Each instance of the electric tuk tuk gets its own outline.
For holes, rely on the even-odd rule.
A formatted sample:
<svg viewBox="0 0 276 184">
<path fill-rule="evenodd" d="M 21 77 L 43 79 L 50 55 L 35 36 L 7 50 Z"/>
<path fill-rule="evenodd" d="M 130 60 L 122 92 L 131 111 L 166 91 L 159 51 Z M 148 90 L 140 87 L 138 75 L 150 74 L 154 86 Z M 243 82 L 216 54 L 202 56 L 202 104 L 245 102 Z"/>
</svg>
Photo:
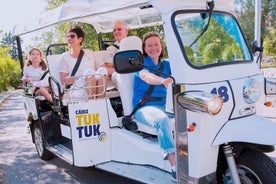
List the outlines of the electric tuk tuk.
<svg viewBox="0 0 276 184">
<path fill-rule="evenodd" d="M 150 26 L 158 24 L 163 25 L 166 46 L 174 83 L 168 89 L 166 110 L 175 115 L 171 120 L 171 129 L 175 139 L 177 179 L 178 183 L 222 183 L 226 184 L 253 183 L 265 184 L 276 182 L 276 164 L 264 153 L 273 151 L 276 144 L 276 124 L 262 116 L 258 112 L 258 108 L 264 104 L 265 93 L 276 94 L 276 87 L 270 84 L 268 89 L 264 77 L 260 74 L 259 55 L 262 50 L 257 45 L 253 45 L 251 49 L 245 40 L 241 29 L 233 12 L 233 1 L 218 0 L 214 1 L 192 0 L 139 0 L 135 1 L 129 0 L 112 1 L 106 0 L 71 0 L 56 9 L 52 10 L 41 16 L 35 27 L 22 27 L 17 36 L 35 31 L 65 21 L 77 21 L 92 24 L 98 33 L 111 32 L 114 20 L 125 20 L 131 29 Z M 138 129 L 134 131 L 127 130 L 122 124 L 123 117 L 132 111 L 131 101 L 133 94 L 133 72 L 141 70 L 144 66 L 140 48 L 142 43 L 134 36 L 130 36 L 121 42 L 123 48 L 114 57 L 118 91 L 106 91 L 106 98 L 85 99 L 63 98 L 64 90 L 59 78 L 58 71 L 60 55 L 47 54 L 47 60 L 50 73 L 49 84 L 52 90 L 53 104 L 48 104 L 43 99 L 25 94 L 25 105 L 33 142 L 40 157 L 45 160 L 50 159 L 55 155 L 75 166 L 82 167 L 92 166 L 146 183 L 172 183 L 169 162 L 163 159 L 156 135 L 155 130 L 136 122 Z M 102 51 L 94 51 L 101 57 Z M 122 100 L 117 101 L 118 97 Z"/>
</svg>

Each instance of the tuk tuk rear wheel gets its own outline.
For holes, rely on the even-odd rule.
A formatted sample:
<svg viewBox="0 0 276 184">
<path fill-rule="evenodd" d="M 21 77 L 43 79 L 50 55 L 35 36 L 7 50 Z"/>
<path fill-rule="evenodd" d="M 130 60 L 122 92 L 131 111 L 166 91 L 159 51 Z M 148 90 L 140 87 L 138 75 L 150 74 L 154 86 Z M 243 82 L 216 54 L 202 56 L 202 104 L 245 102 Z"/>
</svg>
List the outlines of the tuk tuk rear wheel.
<svg viewBox="0 0 276 184">
<path fill-rule="evenodd" d="M 242 184 L 263 184 L 272 183 L 276 181 L 276 166 L 275 162 L 266 155 L 260 151 L 253 149 L 249 147 L 245 147 L 239 154 L 235 154 L 235 158 L 240 178 Z M 220 159 L 218 163 L 217 178 L 217 183 L 220 184 L 233 184 L 229 170 L 224 156 L 223 152 L 220 152 Z M 237 148 L 235 144 L 233 144 L 233 150 L 234 154 L 237 149 Z"/>
<path fill-rule="evenodd" d="M 33 134 L 34 142 L 36 150 L 39 156 L 42 160 L 48 160 L 53 158 L 54 156 L 51 152 L 46 149 L 44 137 L 43 136 L 41 127 L 37 121 L 34 125 L 32 132 Z"/>
</svg>

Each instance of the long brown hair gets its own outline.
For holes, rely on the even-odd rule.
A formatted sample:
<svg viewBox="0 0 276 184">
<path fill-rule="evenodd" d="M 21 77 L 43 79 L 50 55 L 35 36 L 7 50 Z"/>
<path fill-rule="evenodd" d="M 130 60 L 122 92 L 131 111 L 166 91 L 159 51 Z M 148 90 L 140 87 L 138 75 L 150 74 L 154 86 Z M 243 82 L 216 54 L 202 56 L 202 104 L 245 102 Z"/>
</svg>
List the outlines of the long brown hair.
<svg viewBox="0 0 276 184">
<path fill-rule="evenodd" d="M 31 55 L 31 54 L 34 50 L 39 52 L 40 53 L 41 61 L 39 64 L 41 66 L 42 70 L 45 70 L 43 71 L 47 70 L 47 66 L 46 63 L 42 58 L 42 54 L 41 50 L 40 50 L 37 48 L 32 48 L 29 52 L 28 54 Z M 28 66 L 32 65 L 32 62 L 28 56 L 28 58 L 26 62 L 26 66 Z"/>
</svg>

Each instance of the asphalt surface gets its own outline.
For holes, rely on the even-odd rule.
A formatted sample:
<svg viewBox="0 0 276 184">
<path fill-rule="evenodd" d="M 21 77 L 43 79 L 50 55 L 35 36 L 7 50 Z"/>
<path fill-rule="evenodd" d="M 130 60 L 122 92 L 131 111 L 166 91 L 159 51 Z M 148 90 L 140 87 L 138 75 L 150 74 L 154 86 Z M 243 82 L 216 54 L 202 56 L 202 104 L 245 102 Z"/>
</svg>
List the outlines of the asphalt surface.
<svg viewBox="0 0 276 184">
<path fill-rule="evenodd" d="M 1 105 L 3 101 L 17 91 L 6 91 L 1 93 L 0 94 L 0 105 Z"/>
<path fill-rule="evenodd" d="M 0 107 L 2 105 L 3 101 L 14 93 L 14 91 L 6 91 L 1 93 L 0 94 Z M 0 184 L 4 184 L 4 171 L 0 166 Z"/>
</svg>

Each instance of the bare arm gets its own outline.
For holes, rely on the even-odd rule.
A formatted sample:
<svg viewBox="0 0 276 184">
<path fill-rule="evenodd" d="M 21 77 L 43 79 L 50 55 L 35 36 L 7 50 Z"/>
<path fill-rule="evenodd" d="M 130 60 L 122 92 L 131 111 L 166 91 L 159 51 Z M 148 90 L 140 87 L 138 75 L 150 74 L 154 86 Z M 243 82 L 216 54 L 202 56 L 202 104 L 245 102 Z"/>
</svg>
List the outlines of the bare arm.
<svg viewBox="0 0 276 184">
<path fill-rule="evenodd" d="M 112 75 L 113 74 L 115 70 L 113 64 L 114 63 L 105 63 L 104 67 L 108 70 L 108 75 Z"/>
<path fill-rule="evenodd" d="M 74 83 L 75 79 L 75 77 L 70 77 L 68 73 L 62 72 L 60 72 L 60 78 L 63 85 L 70 85 Z"/>
<path fill-rule="evenodd" d="M 29 77 L 26 71 L 27 69 L 26 65 L 23 70 L 23 74 L 22 79 L 21 79 L 23 83 L 29 83 L 27 82 L 32 83 L 33 82 L 32 78 Z"/>
<path fill-rule="evenodd" d="M 143 70 L 139 72 L 139 77 L 144 81 L 149 84 L 154 85 L 162 84 L 163 85 L 167 88 L 169 84 L 170 84 L 174 81 L 170 78 L 163 78 L 151 73 L 150 72 L 146 70 Z"/>
<path fill-rule="evenodd" d="M 32 79 L 28 77 L 24 77 L 22 80 L 23 83 L 31 82 L 30 83 L 34 81 Z"/>
</svg>

